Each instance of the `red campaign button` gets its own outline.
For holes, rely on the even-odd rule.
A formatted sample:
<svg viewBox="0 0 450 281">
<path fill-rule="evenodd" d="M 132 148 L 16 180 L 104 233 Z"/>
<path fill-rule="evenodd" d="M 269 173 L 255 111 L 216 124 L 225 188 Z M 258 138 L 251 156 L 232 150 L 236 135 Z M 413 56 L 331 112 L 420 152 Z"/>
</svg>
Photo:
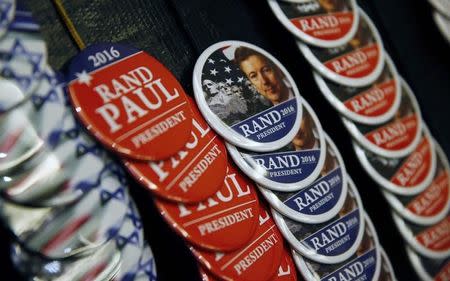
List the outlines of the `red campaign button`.
<svg viewBox="0 0 450 281">
<path fill-rule="evenodd" d="M 207 124 L 201 115 L 192 99 L 188 98 L 194 116 L 191 136 L 185 147 L 172 157 L 158 162 L 146 162 L 129 160 L 125 161 L 125 165 L 137 180 L 161 197 L 179 202 L 190 203 L 199 202 L 206 199 L 211 196 L 221 188 L 223 184 L 227 169 L 227 154 L 225 146 L 222 140 Z"/>
<path fill-rule="evenodd" d="M 281 260 L 281 262 L 275 275 L 271 280 L 272 281 L 299 281 L 303 279 L 301 279 L 297 277 L 296 267 L 295 267 L 291 253 L 288 247 L 286 246 L 285 245 L 283 256 Z"/>
<path fill-rule="evenodd" d="M 431 251 L 449 253 L 450 251 L 450 216 L 448 216 L 440 222 L 424 230 L 416 235 L 416 239 L 422 246 Z"/>
<path fill-rule="evenodd" d="M 228 164 L 227 173 L 222 188 L 213 196 L 200 203 L 187 205 L 173 203 L 169 201 L 158 199 L 155 200 L 157 206 L 163 215 L 177 232 L 190 242 L 197 246 L 211 250 L 224 251 L 230 251 L 238 249 L 247 243 L 252 236 L 256 229 L 258 224 L 259 204 L 258 198 L 253 183 L 248 179 L 239 173 L 237 169 Z"/>
<path fill-rule="evenodd" d="M 76 113 L 88 130 L 103 144 L 126 157 L 142 160 L 159 160 L 169 157 L 183 148 L 189 138 L 192 126 L 192 115 L 184 90 L 173 75 L 159 61 L 142 51 L 118 44 L 104 43 L 90 46 L 84 50 L 73 59 L 69 68 L 69 92 Z"/>
<path fill-rule="evenodd" d="M 283 254 L 283 239 L 270 214 L 264 209 L 260 207 L 259 214 L 259 226 L 249 243 L 244 247 L 238 250 L 232 252 L 226 253 L 205 251 L 191 247 L 191 250 L 198 260 L 204 266 L 215 275 L 224 280 L 243 281 L 268 281 L 274 276 L 281 262 Z"/>
</svg>

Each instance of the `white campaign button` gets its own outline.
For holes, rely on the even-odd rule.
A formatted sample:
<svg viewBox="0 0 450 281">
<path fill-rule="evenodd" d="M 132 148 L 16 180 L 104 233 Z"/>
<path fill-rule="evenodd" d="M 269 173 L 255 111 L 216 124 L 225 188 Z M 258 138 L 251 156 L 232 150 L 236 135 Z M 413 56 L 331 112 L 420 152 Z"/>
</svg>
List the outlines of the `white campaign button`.
<svg viewBox="0 0 450 281">
<path fill-rule="evenodd" d="M 301 125 L 302 111 L 301 97 L 296 84 L 291 76 L 281 63 L 269 53 L 258 47 L 248 43 L 237 41 L 224 41 L 215 44 L 206 49 L 198 59 L 194 69 L 193 82 L 195 98 L 201 112 L 211 127 L 228 142 L 241 148 L 257 152 L 264 152 L 277 150 L 287 145 L 297 133 Z"/>
<path fill-rule="evenodd" d="M 321 171 L 324 164 L 326 153 L 326 144 L 323 130 L 318 118 L 308 103 L 303 100 L 302 103 L 304 108 L 301 125 L 300 129 L 288 145 L 278 150 L 269 152 L 259 153 L 241 149 L 228 143 L 227 144 L 228 151 L 235 162 L 246 175 L 262 186 L 269 189 L 284 192 L 297 191 L 312 183 L 317 177 Z"/>
</svg>

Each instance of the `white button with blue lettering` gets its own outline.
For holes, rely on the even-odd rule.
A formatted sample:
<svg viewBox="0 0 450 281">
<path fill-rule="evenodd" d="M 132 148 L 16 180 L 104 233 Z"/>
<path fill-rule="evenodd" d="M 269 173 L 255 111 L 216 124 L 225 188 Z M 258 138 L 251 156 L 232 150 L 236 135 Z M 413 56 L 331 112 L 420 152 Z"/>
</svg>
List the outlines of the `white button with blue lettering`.
<svg viewBox="0 0 450 281">
<path fill-rule="evenodd" d="M 284 192 L 298 191 L 312 183 L 319 175 L 325 162 L 326 150 L 326 144 L 322 127 L 318 118 L 313 110 L 307 102 L 303 99 L 303 115 L 300 129 L 288 145 L 275 151 L 259 153 L 244 150 L 227 143 L 228 151 L 235 162 L 246 175 L 262 186 L 269 189 Z"/>
<path fill-rule="evenodd" d="M 364 231 L 364 211 L 359 194 L 351 179 L 348 176 L 349 187 L 344 205 L 336 216 L 328 221 L 318 224 L 308 224 L 295 221 L 281 215 L 276 210 L 272 209 L 272 213 L 275 221 L 281 232 L 290 245 L 299 253 L 305 257 L 319 263 L 326 264 L 334 264 L 343 262 L 355 254 L 362 240 Z"/>
<path fill-rule="evenodd" d="M 329 136 L 325 134 L 327 143 L 326 159 L 318 177 L 314 182 L 301 190 L 296 192 L 278 192 L 260 187 L 260 191 L 268 201 L 272 208 L 283 215 L 295 221 L 312 224 L 325 222 L 333 218 L 341 209 L 347 196 L 348 187 L 346 169 L 341 155 L 337 148 Z"/>
<path fill-rule="evenodd" d="M 378 236 L 371 220 L 366 213 L 364 216 L 366 228 L 365 226 L 364 236 L 356 252 L 346 260 L 337 264 L 320 264 L 301 256 L 293 250 L 294 260 L 300 272 L 307 281 L 361 280 L 372 281 L 379 281 L 381 266 L 381 256 L 380 251 L 381 247 L 379 243 Z"/>
<path fill-rule="evenodd" d="M 302 116 L 302 110 L 301 97 L 296 84 L 290 74 L 280 62 L 266 51 L 254 45 L 238 41 L 224 41 L 212 45 L 203 52 L 196 63 L 193 76 L 193 82 L 195 98 L 201 112 L 210 126 L 228 142 L 243 149 L 259 152 L 265 152 L 277 150 L 290 143 L 300 128 Z"/>
</svg>

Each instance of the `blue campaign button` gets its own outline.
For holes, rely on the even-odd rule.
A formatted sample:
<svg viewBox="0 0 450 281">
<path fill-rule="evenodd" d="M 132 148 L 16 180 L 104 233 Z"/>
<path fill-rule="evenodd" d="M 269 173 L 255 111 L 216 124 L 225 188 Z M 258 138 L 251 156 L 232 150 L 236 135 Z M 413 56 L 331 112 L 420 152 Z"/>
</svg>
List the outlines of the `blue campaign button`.
<svg viewBox="0 0 450 281">
<path fill-rule="evenodd" d="M 327 146 L 325 160 L 319 175 L 314 182 L 299 191 L 291 192 L 280 192 L 261 187 L 260 190 L 274 209 L 283 215 L 295 221 L 307 223 L 323 223 L 335 217 L 342 207 L 345 201 L 348 187 L 346 169 L 341 155 L 335 145 L 329 137 L 326 135 Z"/>
<path fill-rule="evenodd" d="M 228 143 L 227 147 L 233 159 L 245 174 L 262 186 L 269 189 L 284 192 L 298 191 L 312 183 L 320 174 L 325 162 L 326 156 L 326 145 L 325 136 L 320 123 L 316 115 L 313 110 L 306 101 L 302 101 L 302 105 L 304 109 L 300 128 L 292 139 L 290 143 L 280 149 L 269 152 L 253 152 L 248 150 L 244 150 Z"/>
<path fill-rule="evenodd" d="M 199 58 L 194 68 L 193 82 L 195 98 L 201 112 L 212 128 L 228 142 L 238 147 L 252 151 L 265 152 L 277 150 L 287 145 L 297 133 L 301 125 L 302 111 L 301 97 L 295 82 L 289 73 L 279 61 L 266 51 L 254 45 L 238 41 L 224 41 L 215 44 L 206 49 Z"/>
<path fill-rule="evenodd" d="M 344 204 L 337 215 L 325 222 L 321 223 L 302 223 L 283 216 L 273 209 L 272 210 L 275 220 L 283 235 L 293 248 L 307 258 L 317 262 L 327 264 L 340 263 L 354 255 L 358 248 L 363 238 L 364 228 L 363 209 L 360 197 L 352 181 L 349 178 L 349 187 Z"/>
<path fill-rule="evenodd" d="M 381 255 L 381 248 L 376 231 L 369 217 L 365 213 L 364 218 L 366 227 L 365 228 L 363 237 L 355 253 L 347 259 L 335 264 L 324 264 L 318 263 L 306 257 L 303 257 L 293 249 L 293 256 L 297 267 L 307 281 L 340 281 L 344 280 L 349 281 L 360 280 L 377 281 L 380 276 L 382 260 Z"/>
</svg>

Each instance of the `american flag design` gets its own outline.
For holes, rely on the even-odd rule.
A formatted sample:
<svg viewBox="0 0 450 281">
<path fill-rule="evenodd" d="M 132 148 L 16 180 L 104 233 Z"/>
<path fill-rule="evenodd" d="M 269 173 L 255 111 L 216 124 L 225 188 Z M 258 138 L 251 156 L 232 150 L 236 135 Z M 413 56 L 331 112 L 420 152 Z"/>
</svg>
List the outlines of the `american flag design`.
<svg viewBox="0 0 450 281">
<path fill-rule="evenodd" d="M 209 57 L 203 68 L 202 75 L 202 83 L 205 97 L 210 108 L 220 119 L 228 125 L 232 125 L 271 107 L 270 103 L 263 96 L 258 93 L 256 89 L 236 64 L 231 60 L 233 47 L 218 50 Z M 226 52 L 229 56 L 225 56 Z"/>
<path fill-rule="evenodd" d="M 294 83 L 282 67 L 267 54 L 261 50 L 243 45 L 238 42 L 234 42 L 229 45 L 223 44 L 210 54 L 204 62 L 199 83 L 202 89 L 204 98 L 211 112 L 219 118 L 223 123 L 242 137 L 258 143 L 273 143 L 281 139 L 293 130 L 294 125 L 299 118 L 297 97 L 295 95 Z M 281 103 L 274 104 L 258 90 L 256 84 L 253 84 L 235 61 L 235 53 L 241 46 L 256 52 L 257 56 L 267 64 L 273 72 L 278 74 L 276 80 L 277 87 L 283 88 L 286 97 Z M 279 120 L 272 120 L 269 125 L 260 126 L 259 122 L 265 118 L 271 118 L 273 114 L 279 116 Z"/>
</svg>

